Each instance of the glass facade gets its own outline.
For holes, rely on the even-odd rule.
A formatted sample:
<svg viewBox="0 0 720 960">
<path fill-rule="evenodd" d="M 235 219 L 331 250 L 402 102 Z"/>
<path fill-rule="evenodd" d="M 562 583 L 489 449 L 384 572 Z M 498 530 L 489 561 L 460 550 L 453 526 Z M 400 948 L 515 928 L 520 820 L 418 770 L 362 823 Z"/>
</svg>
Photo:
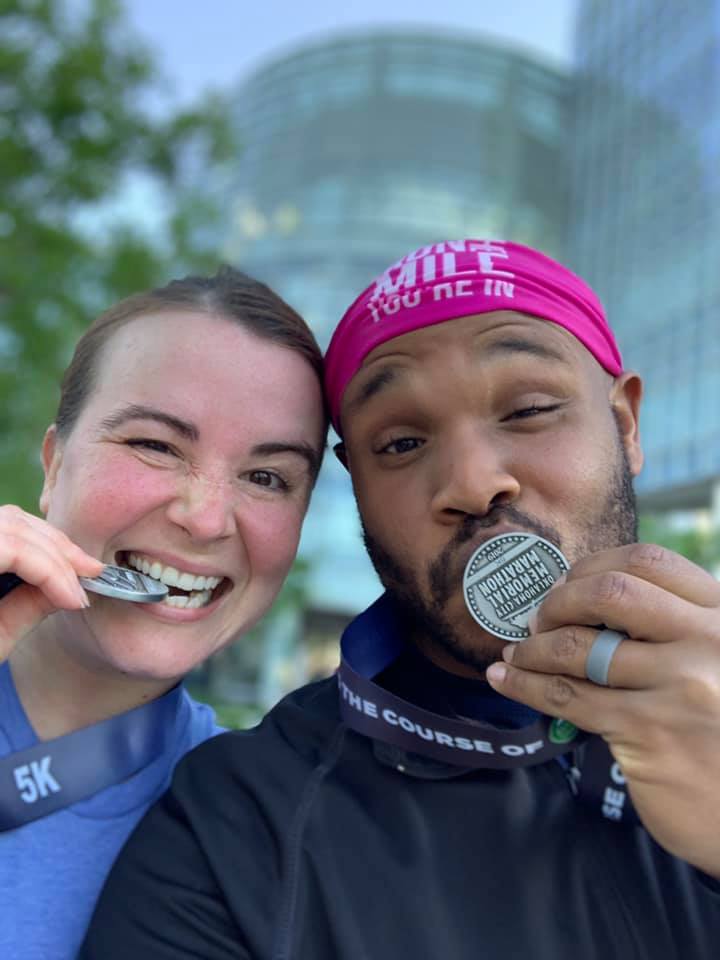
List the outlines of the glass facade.
<svg viewBox="0 0 720 960">
<path fill-rule="evenodd" d="M 308 318 L 323 347 L 345 308 L 375 275 L 411 249 L 440 240 L 490 236 L 529 243 L 562 258 L 567 226 L 567 181 L 568 77 L 551 65 L 481 39 L 406 31 L 356 33 L 308 44 L 260 68 L 237 93 L 234 116 L 244 143 L 232 192 L 225 257 L 269 283 Z M 311 562 L 311 607 L 354 613 L 379 595 L 380 587 L 365 555 L 348 477 L 330 453 L 321 475 L 300 549 Z"/>
<path fill-rule="evenodd" d="M 573 87 L 572 196 L 568 262 L 592 283 L 602 297 L 628 365 L 644 375 L 646 392 L 641 429 L 647 462 L 638 484 L 642 505 L 658 508 L 708 506 L 720 473 L 720 139 L 720 2 L 715 0 L 584 0 L 579 8 L 576 49 L 577 73 Z"/>
</svg>

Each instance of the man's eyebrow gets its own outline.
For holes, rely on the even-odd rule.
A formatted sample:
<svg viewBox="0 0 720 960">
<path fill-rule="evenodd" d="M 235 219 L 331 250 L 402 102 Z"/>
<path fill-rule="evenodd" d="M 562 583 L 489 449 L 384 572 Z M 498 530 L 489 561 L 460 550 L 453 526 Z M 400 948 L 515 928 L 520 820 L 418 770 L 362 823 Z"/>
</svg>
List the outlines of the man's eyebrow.
<svg viewBox="0 0 720 960">
<path fill-rule="evenodd" d="M 166 412 L 152 407 L 138 404 L 130 404 L 107 416 L 101 422 L 101 427 L 109 430 L 116 429 L 131 420 L 152 420 L 163 424 L 173 430 L 186 439 L 196 443 L 199 438 L 199 430 L 195 425 Z"/>
<path fill-rule="evenodd" d="M 315 476 L 319 470 L 320 466 L 320 454 L 310 444 L 276 441 L 274 442 L 267 442 L 255 445 L 252 449 L 253 455 L 262 456 L 269 456 L 275 454 L 280 454 L 289 453 L 297 455 L 304 459 L 307 463 L 313 476 Z"/>
<path fill-rule="evenodd" d="M 369 378 L 360 388 L 356 396 L 349 401 L 348 406 L 348 411 L 352 411 L 360 407 L 375 395 L 394 382 L 401 376 L 402 372 L 401 368 L 390 366 L 386 366 Z"/>
<path fill-rule="evenodd" d="M 484 342 L 479 351 L 483 358 L 511 354 L 526 354 L 542 359 L 568 363 L 567 357 L 560 351 L 551 346 L 517 336 L 512 336 L 492 341 L 488 344 Z M 396 381 L 401 377 L 404 371 L 402 367 L 396 367 L 388 365 L 369 378 L 359 389 L 357 395 L 348 402 L 348 411 L 352 411 L 360 407 L 371 398 Z"/>
<path fill-rule="evenodd" d="M 492 357 L 508 353 L 527 354 L 541 359 L 557 361 L 567 363 L 568 359 L 563 353 L 552 346 L 530 339 L 525 339 L 521 337 L 514 336 L 495 340 L 489 343 L 483 343 L 479 351 L 483 357 Z"/>
</svg>

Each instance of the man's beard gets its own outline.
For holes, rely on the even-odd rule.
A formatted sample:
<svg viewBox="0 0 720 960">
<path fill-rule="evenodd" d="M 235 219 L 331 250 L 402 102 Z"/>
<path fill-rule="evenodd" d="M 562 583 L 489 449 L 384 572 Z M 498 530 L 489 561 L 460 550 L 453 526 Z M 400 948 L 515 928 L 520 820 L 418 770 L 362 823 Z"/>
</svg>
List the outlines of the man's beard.
<svg viewBox="0 0 720 960">
<path fill-rule="evenodd" d="M 459 664 L 482 672 L 498 658 L 498 640 L 484 641 L 482 635 L 470 640 L 455 628 L 446 614 L 447 603 L 457 591 L 464 571 L 458 570 L 455 557 L 460 547 L 477 536 L 478 531 L 502 524 L 543 537 L 563 549 L 559 531 L 509 505 L 494 508 L 484 517 L 468 515 L 451 541 L 427 567 L 427 579 L 430 597 L 427 601 L 417 574 L 398 559 L 368 530 L 361 517 L 364 542 L 373 565 L 386 591 L 407 621 L 412 635 L 443 651 Z M 612 484 L 603 509 L 596 513 L 583 531 L 572 531 L 582 536 L 574 546 L 571 561 L 601 550 L 637 542 L 637 514 L 632 475 L 624 447 L 618 438 L 618 456 Z"/>
</svg>

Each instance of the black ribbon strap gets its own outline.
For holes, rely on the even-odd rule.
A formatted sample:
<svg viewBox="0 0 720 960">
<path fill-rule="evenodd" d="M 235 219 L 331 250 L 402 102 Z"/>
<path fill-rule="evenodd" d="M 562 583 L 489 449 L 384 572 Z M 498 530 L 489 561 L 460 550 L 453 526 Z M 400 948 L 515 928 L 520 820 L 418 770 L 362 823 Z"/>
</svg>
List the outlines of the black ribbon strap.
<svg viewBox="0 0 720 960">
<path fill-rule="evenodd" d="M 566 721 L 543 716 L 530 725 L 519 729 L 502 730 L 480 722 L 446 717 L 420 708 L 396 696 L 355 672 L 343 658 L 338 671 L 341 715 L 349 727 L 364 735 L 443 762 L 468 768 L 486 768 L 505 769 L 536 765 L 574 749 L 588 736 Z"/>
</svg>

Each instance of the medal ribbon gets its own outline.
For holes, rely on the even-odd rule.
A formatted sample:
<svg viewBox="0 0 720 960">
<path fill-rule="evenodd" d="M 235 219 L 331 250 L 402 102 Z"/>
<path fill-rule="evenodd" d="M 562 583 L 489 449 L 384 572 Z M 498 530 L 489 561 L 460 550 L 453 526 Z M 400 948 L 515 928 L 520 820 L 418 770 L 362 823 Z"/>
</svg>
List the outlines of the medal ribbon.
<svg viewBox="0 0 720 960">
<path fill-rule="evenodd" d="M 511 769 L 533 766 L 575 751 L 582 745 L 583 759 L 567 771 L 572 793 L 614 822 L 637 820 L 619 768 L 603 740 L 589 735 L 563 720 L 542 715 L 534 723 L 519 729 L 501 729 L 478 721 L 447 717 L 421 708 L 400 698 L 371 681 L 395 660 L 405 645 L 387 597 L 382 597 L 345 629 L 341 643 L 342 658 L 337 673 L 340 713 L 347 726 L 366 737 L 394 745 L 406 751 L 467 769 Z"/>
<path fill-rule="evenodd" d="M 0 831 L 10 830 L 58 811 L 128 778 L 146 766 L 164 751 L 175 734 L 175 721 L 183 687 L 177 686 L 158 699 L 115 717 L 51 740 L 45 741 L 0 759 Z"/>
<path fill-rule="evenodd" d="M 563 721 L 543 716 L 529 726 L 513 730 L 502 730 L 476 721 L 445 717 L 420 708 L 392 694 L 357 673 L 343 660 L 338 671 L 341 716 L 348 726 L 364 735 L 440 761 L 468 768 L 484 768 L 505 769 L 535 765 L 572 750 L 586 738 L 585 734 Z"/>
</svg>

